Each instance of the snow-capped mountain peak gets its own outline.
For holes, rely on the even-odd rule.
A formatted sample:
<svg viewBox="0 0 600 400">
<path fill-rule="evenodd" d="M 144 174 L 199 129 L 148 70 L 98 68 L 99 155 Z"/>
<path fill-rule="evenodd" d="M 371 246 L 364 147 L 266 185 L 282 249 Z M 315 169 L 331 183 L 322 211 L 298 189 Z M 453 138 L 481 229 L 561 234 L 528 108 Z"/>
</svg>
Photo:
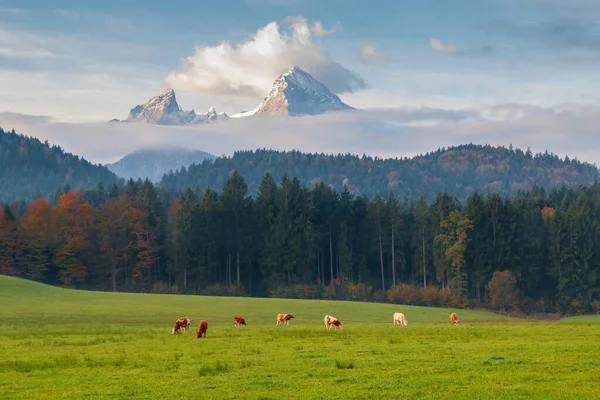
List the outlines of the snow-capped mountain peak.
<svg viewBox="0 0 600 400">
<path fill-rule="evenodd" d="M 161 91 L 142 105 L 139 105 L 130 110 L 128 117 L 124 122 L 141 122 L 162 125 L 177 125 L 198 124 L 228 119 L 228 115 L 224 113 L 217 114 L 215 108 L 211 106 L 207 113 L 197 113 L 193 110 L 189 111 L 184 111 L 177 102 L 174 90 L 170 88 L 166 88 Z M 122 122 L 117 119 L 114 119 L 109 122 Z"/>
<path fill-rule="evenodd" d="M 217 113 L 214 107 L 211 106 L 207 113 L 197 113 L 196 117 L 192 123 L 209 123 L 216 122 L 220 120 L 224 120 L 230 118 L 227 114 L 223 112 L 221 113 Z"/>
<path fill-rule="evenodd" d="M 208 123 L 209 122 L 215 121 L 219 119 L 218 115 L 215 110 L 214 107 L 211 106 L 208 111 L 206 119 Z"/>
<path fill-rule="evenodd" d="M 353 108 L 342 102 L 338 96 L 333 93 L 324 85 L 298 66 L 294 66 L 289 70 L 276 79 L 271 90 L 267 96 L 252 115 L 263 115 L 272 116 L 287 115 L 291 116 L 310 115 L 315 115 L 333 111 L 349 110 Z"/>
<path fill-rule="evenodd" d="M 194 119 L 195 113 L 193 110 L 188 112 L 182 110 L 177 102 L 174 90 L 170 88 L 166 88 L 150 99 L 142 105 L 139 105 L 130 110 L 127 121 L 144 122 L 153 124 L 170 125 L 178 125 L 187 123 Z"/>
</svg>

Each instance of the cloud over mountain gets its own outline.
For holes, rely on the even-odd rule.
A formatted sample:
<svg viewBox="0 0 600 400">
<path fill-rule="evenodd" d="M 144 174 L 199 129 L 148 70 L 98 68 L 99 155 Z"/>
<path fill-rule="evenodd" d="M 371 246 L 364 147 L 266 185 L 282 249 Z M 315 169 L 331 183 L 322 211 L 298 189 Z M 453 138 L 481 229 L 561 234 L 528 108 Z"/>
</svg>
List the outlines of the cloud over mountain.
<svg viewBox="0 0 600 400">
<path fill-rule="evenodd" d="M 195 148 L 215 154 L 230 154 L 234 151 L 267 147 L 279 150 L 295 149 L 310 152 L 369 154 L 383 157 L 410 156 L 442 147 L 469 143 L 514 146 L 523 149 L 530 147 L 535 152 L 551 151 L 560 155 L 600 164 L 600 139 L 597 134 L 597 127 L 600 123 L 600 113 L 597 106 L 564 105 L 547 108 L 521 104 L 504 104 L 491 107 L 454 110 L 420 107 L 355 111 L 294 118 L 281 117 L 267 118 L 232 119 L 226 123 L 179 126 L 165 126 L 145 124 L 123 124 L 105 123 L 75 124 L 50 122 L 45 118 L 0 113 L 0 127 L 14 130 L 63 146 L 67 151 L 75 153 L 95 162 L 112 162 L 140 148 L 172 146 Z M 575 133 L 579 140 L 572 140 Z"/>
<path fill-rule="evenodd" d="M 313 35 L 323 36 L 325 32 L 323 26 L 318 20 L 311 29 L 306 18 L 298 16 L 286 19 L 290 25 L 287 30 L 282 30 L 277 22 L 273 21 L 258 30 L 251 39 L 233 46 L 228 42 L 222 42 L 216 46 L 196 45 L 194 54 L 185 59 L 177 70 L 168 73 L 165 84 L 177 90 L 188 91 L 212 95 L 232 95 L 253 97 L 264 96 L 269 90 L 274 79 L 294 65 L 300 66 L 335 93 L 344 93 L 353 92 L 368 87 L 362 77 L 331 59 L 324 47 L 312 40 Z"/>
</svg>

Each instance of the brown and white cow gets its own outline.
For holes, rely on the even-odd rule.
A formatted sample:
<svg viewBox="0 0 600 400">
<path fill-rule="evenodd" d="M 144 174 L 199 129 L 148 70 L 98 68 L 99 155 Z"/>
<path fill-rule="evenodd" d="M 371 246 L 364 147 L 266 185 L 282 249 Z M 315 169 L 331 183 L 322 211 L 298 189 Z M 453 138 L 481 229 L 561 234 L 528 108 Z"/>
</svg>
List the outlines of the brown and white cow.
<svg viewBox="0 0 600 400">
<path fill-rule="evenodd" d="M 459 322 L 458 321 L 457 314 L 453 312 L 450 317 L 450 322 L 451 320 L 452 325 L 458 325 Z"/>
<path fill-rule="evenodd" d="M 394 313 L 394 326 L 397 324 L 404 325 L 402 326 L 407 326 L 407 321 L 405 315 L 402 313 Z"/>
<path fill-rule="evenodd" d="M 247 326 L 247 324 L 243 317 L 238 316 L 234 316 L 233 318 L 233 322 L 234 326 L 235 326 L 239 327 L 240 325 Z"/>
<path fill-rule="evenodd" d="M 186 317 L 182 317 L 178 318 L 173 328 L 172 329 L 172 334 L 174 334 L 182 329 L 183 329 L 184 333 L 187 333 L 189 329 L 190 325 L 190 319 Z"/>
<path fill-rule="evenodd" d="M 284 325 L 289 325 L 289 321 L 293 318 L 294 318 L 293 314 L 278 314 L 277 317 L 277 325 L 283 324 Z"/>
<path fill-rule="evenodd" d="M 206 337 L 206 333 L 208 326 L 207 322 L 206 320 L 202 320 L 199 322 L 198 329 L 196 332 L 196 336 L 197 338 L 201 338 L 202 336 Z"/>
<path fill-rule="evenodd" d="M 330 330 L 333 326 L 333 328 L 338 329 L 343 329 L 345 325 L 341 323 L 336 317 L 332 317 L 331 315 L 327 315 L 322 319 L 325 323 L 325 329 Z"/>
<path fill-rule="evenodd" d="M 337 318 L 330 315 L 326 315 L 324 319 L 323 317 L 323 322 L 325 322 L 325 329 L 329 330 L 333 325 L 333 321 L 337 321 Z"/>
</svg>

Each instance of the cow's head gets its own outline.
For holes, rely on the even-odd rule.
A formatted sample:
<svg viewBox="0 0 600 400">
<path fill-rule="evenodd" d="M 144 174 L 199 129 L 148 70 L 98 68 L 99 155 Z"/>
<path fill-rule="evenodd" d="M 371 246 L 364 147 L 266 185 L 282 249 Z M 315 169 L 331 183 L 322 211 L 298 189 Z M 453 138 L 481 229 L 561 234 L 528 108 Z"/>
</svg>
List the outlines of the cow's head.
<svg viewBox="0 0 600 400">
<path fill-rule="evenodd" d="M 196 337 L 199 338 L 201 337 L 201 333 L 200 330 L 197 330 L 196 333 Z"/>
</svg>

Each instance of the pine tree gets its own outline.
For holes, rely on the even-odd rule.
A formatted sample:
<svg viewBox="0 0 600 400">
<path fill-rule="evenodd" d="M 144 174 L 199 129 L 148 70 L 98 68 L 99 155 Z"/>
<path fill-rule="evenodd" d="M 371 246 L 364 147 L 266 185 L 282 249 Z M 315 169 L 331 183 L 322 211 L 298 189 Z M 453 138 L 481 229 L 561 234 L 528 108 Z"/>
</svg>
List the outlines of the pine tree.
<svg viewBox="0 0 600 400">
<path fill-rule="evenodd" d="M 457 297 L 461 298 L 464 294 L 468 285 L 465 267 L 466 262 L 465 257 L 465 253 L 469 239 L 467 231 L 473 227 L 472 223 L 468 218 L 457 211 L 452 211 L 441 223 L 440 227 L 441 233 L 436 237 L 436 241 L 443 250 L 443 254 L 451 269 L 451 278 L 449 281 L 449 287 L 455 290 Z"/>
</svg>

